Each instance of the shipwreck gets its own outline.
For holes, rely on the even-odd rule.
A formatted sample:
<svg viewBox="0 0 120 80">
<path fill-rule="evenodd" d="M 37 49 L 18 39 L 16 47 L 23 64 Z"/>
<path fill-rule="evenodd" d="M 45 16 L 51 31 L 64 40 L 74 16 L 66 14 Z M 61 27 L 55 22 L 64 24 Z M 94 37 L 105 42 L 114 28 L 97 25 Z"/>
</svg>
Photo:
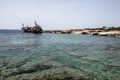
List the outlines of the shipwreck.
<svg viewBox="0 0 120 80">
<path fill-rule="evenodd" d="M 35 26 L 32 27 L 28 26 L 24 26 L 24 24 L 21 25 L 23 26 L 22 29 L 23 31 L 29 33 L 42 33 L 43 31 L 41 27 L 41 26 L 38 25 L 36 21 L 35 22 Z"/>
</svg>

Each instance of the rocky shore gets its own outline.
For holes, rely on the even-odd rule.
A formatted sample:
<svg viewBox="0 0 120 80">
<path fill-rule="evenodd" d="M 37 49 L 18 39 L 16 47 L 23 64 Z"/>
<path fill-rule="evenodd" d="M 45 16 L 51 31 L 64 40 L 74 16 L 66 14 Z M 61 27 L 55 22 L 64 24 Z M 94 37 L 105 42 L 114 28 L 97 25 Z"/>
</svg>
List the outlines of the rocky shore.
<svg viewBox="0 0 120 80">
<path fill-rule="evenodd" d="M 45 30 L 42 32 L 47 33 L 53 33 L 56 34 L 54 33 L 63 34 L 80 34 L 93 35 L 103 36 L 114 37 L 120 37 L 120 27 L 116 27 L 108 28 L 104 27 L 106 28 L 102 27 L 104 28 L 100 28 L 86 29 L 79 29 L 65 30 Z"/>
<path fill-rule="evenodd" d="M 61 34 L 77 34 L 92 35 L 104 36 L 113 37 L 120 37 L 120 27 L 107 27 L 103 26 L 102 28 L 92 28 L 78 29 L 64 30 L 42 30 L 41 26 L 39 26 L 36 22 L 35 20 L 35 26 L 31 27 L 27 26 L 25 28 L 24 24 L 21 25 L 23 25 L 22 29 L 24 32 L 31 33 L 44 33 L 42 32 L 46 33 Z"/>
</svg>

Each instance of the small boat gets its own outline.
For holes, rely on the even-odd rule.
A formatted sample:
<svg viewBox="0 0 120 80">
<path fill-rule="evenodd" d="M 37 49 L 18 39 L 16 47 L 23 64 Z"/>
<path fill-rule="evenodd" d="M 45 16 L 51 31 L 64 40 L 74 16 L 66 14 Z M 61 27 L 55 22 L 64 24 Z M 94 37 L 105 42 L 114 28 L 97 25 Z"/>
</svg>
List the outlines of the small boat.
<svg viewBox="0 0 120 80">
<path fill-rule="evenodd" d="M 29 33 L 42 33 L 43 31 L 41 27 L 42 26 L 39 26 L 36 22 L 35 20 L 35 26 L 31 27 L 27 26 L 25 27 L 23 23 L 22 26 L 23 26 L 22 29 L 23 31 Z"/>
</svg>

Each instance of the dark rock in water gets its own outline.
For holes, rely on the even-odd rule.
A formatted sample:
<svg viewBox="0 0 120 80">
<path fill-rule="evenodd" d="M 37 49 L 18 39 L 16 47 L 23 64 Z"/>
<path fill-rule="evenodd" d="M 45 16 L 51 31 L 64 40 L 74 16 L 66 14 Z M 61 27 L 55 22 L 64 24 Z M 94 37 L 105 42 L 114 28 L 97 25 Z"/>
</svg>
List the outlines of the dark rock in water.
<svg viewBox="0 0 120 80">
<path fill-rule="evenodd" d="M 36 22 L 35 20 L 35 26 L 33 27 L 28 27 L 30 26 L 24 27 L 24 24 L 22 24 L 23 26 L 22 30 L 25 32 L 32 33 L 42 33 L 43 31 L 41 27 L 42 26 L 39 26 Z"/>
<path fill-rule="evenodd" d="M 9 80 L 94 80 L 94 78 L 86 74 L 85 74 L 82 72 L 81 71 L 66 67 L 62 67 L 60 68 L 54 68 L 47 70 L 39 72 L 32 73 L 24 74 L 14 76 L 10 77 L 12 76 L 8 77 Z"/>
<path fill-rule="evenodd" d="M 103 49 L 106 50 L 120 50 L 120 48 L 116 47 L 114 47 L 108 44 L 109 45 L 105 45 L 107 46 Z"/>
<path fill-rule="evenodd" d="M 90 34 L 87 32 L 83 32 L 80 34 Z"/>
<path fill-rule="evenodd" d="M 77 54 L 71 54 L 69 55 L 77 58 L 87 57 L 87 55 L 83 55 Z"/>
<path fill-rule="evenodd" d="M 111 47 L 110 50 L 120 50 L 120 48 L 116 47 Z"/>
<path fill-rule="evenodd" d="M 93 35 L 98 35 L 98 32 L 94 32 L 94 33 L 91 34 Z"/>
<path fill-rule="evenodd" d="M 25 69 L 21 68 L 18 68 L 19 73 L 17 74 L 30 73 L 34 72 L 38 70 L 46 70 L 51 68 L 53 66 L 51 65 L 43 65 L 37 64 L 35 65 L 34 65 L 30 67 Z"/>
<path fill-rule="evenodd" d="M 29 67 L 23 68 L 22 67 L 18 68 L 11 69 L 3 70 L 1 74 L 3 77 L 8 77 L 22 74 L 35 72 L 39 70 L 46 70 L 51 68 L 53 66 L 51 65 L 46 65 L 42 64 L 44 65 L 37 64 Z"/>
<path fill-rule="evenodd" d="M 23 58 L 11 59 L 7 65 L 6 64 L 6 68 L 15 68 L 20 67 L 26 63 L 30 58 L 30 57 L 26 58 Z"/>
</svg>

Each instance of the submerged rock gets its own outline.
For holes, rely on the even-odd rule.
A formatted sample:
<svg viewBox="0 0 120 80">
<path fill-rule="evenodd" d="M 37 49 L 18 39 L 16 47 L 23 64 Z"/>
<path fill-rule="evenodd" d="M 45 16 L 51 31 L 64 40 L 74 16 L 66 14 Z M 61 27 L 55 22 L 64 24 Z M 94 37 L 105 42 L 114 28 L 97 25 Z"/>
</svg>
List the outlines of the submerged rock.
<svg viewBox="0 0 120 80">
<path fill-rule="evenodd" d="M 1 76 L 6 77 L 8 77 L 22 74 L 35 72 L 39 70 L 46 70 L 51 68 L 53 66 L 51 65 L 46 65 L 42 64 L 44 65 L 37 64 L 29 67 L 23 67 L 11 69 L 8 69 L 1 71 Z"/>
<path fill-rule="evenodd" d="M 118 50 L 118 48 L 113 47 L 111 48 L 109 49 L 111 50 Z"/>
<path fill-rule="evenodd" d="M 37 72 L 32 74 L 23 74 L 20 76 L 18 75 L 7 78 L 7 80 L 17 80 L 15 79 L 20 80 L 95 80 L 93 78 L 87 75 L 86 75 L 79 71 L 71 68 L 65 67 L 61 67 L 63 68 L 57 68 L 46 70 L 41 72 Z"/>
<path fill-rule="evenodd" d="M 87 55 L 75 54 L 76 53 L 71 53 L 68 55 L 78 58 L 87 57 Z"/>
<path fill-rule="evenodd" d="M 113 47 L 112 45 L 108 44 L 107 44 L 104 49 L 105 50 L 114 50 L 112 51 L 116 50 L 120 50 L 120 48 L 118 47 Z"/>
<path fill-rule="evenodd" d="M 6 68 L 15 68 L 20 67 L 25 64 L 26 64 L 26 62 L 31 58 L 29 57 L 27 58 L 20 58 L 14 59 L 14 58 L 10 60 L 8 64 L 7 63 Z"/>
</svg>

